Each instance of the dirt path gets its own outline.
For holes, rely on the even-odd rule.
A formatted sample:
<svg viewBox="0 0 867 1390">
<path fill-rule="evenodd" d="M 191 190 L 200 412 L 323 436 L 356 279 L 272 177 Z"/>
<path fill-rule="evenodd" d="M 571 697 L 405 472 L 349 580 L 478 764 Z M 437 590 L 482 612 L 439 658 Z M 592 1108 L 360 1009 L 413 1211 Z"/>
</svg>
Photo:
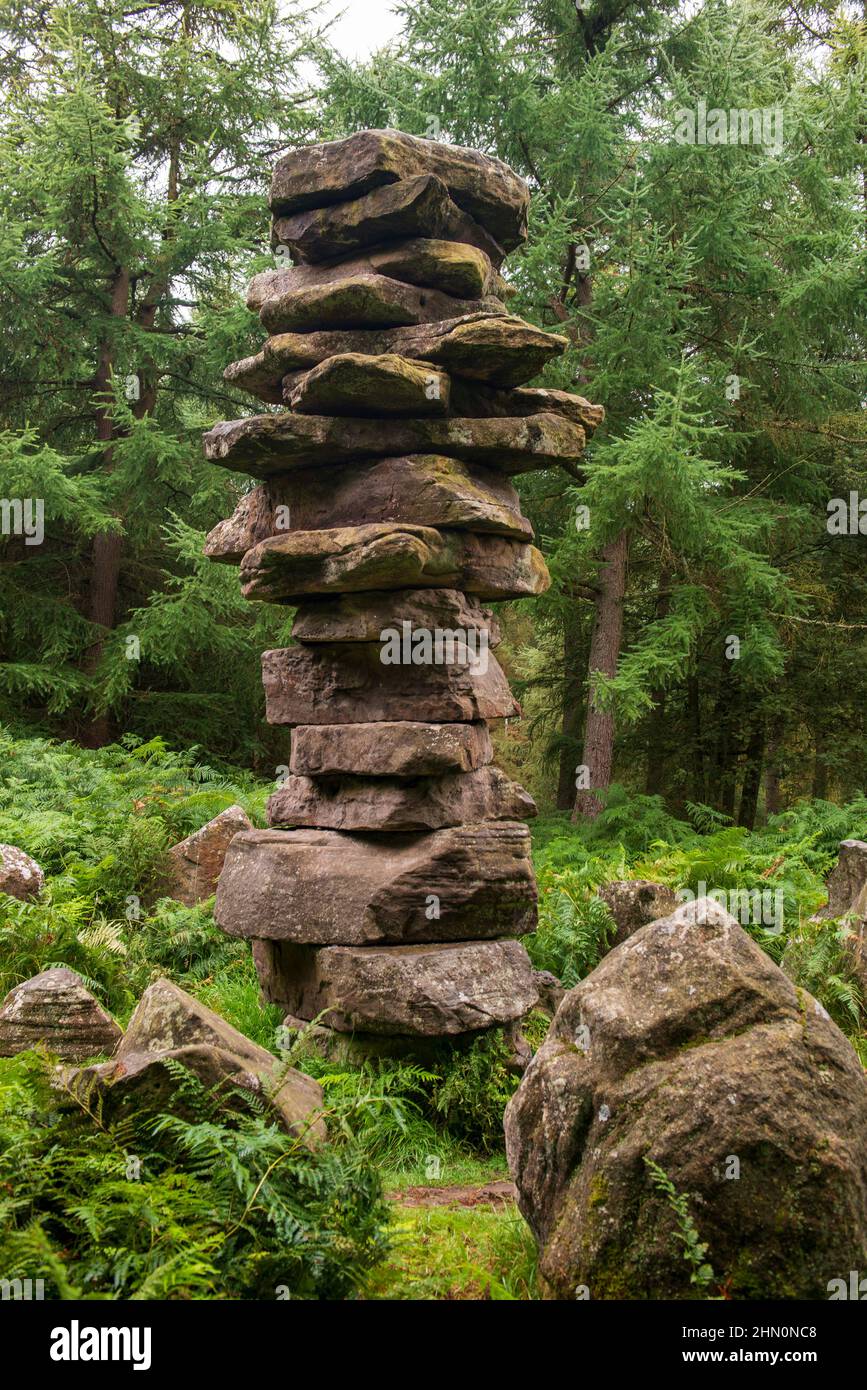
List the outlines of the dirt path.
<svg viewBox="0 0 867 1390">
<path fill-rule="evenodd" d="M 456 1205 L 467 1207 L 486 1205 L 500 1207 L 512 1204 L 516 1199 L 516 1190 L 514 1184 L 508 1181 L 494 1181 L 478 1185 L 430 1186 L 417 1186 L 393 1191 L 386 1194 L 389 1200 L 406 1207 L 434 1207 Z"/>
</svg>

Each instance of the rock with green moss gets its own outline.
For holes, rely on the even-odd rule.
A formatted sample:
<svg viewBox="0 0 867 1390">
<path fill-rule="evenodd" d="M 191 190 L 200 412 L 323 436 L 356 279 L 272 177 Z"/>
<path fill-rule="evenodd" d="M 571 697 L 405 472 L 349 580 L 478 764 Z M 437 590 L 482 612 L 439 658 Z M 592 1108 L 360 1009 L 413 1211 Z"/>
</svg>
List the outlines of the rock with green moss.
<svg viewBox="0 0 867 1390">
<path fill-rule="evenodd" d="M 308 371 L 284 378 L 284 401 L 294 410 L 307 414 L 365 416 L 446 414 L 449 405 L 450 383 L 448 375 L 432 364 L 415 362 L 397 354 L 375 356 L 348 353 L 335 355 Z"/>
<path fill-rule="evenodd" d="M 241 567 L 242 592 L 247 599 L 292 602 L 305 596 L 426 587 L 456 588 L 485 599 L 510 599 L 545 592 L 551 581 L 542 555 L 535 547 L 508 538 L 389 523 L 294 532 L 262 541 L 244 556 Z"/>
<path fill-rule="evenodd" d="M 302 147 L 283 156 L 274 167 L 270 196 L 271 210 L 278 215 L 359 198 L 373 190 L 423 175 L 435 175 L 443 182 L 454 202 L 490 231 L 507 251 L 526 240 L 529 194 L 526 182 L 502 161 L 472 149 L 412 135 L 392 129 L 366 129 L 336 141 Z"/>
<path fill-rule="evenodd" d="M 385 328 L 438 321 L 481 311 L 505 314 L 505 306 L 495 296 L 477 300 L 459 299 L 436 290 L 420 288 L 374 272 L 346 275 L 323 284 L 295 289 L 267 300 L 260 315 L 265 326 L 272 333 L 305 332 L 327 328 Z"/>
<path fill-rule="evenodd" d="M 797 989 L 741 927 L 711 899 L 702 899 L 638 930 L 567 995 L 506 1113 L 507 1152 L 521 1207 L 539 1242 L 542 1284 L 548 1296 L 566 1299 L 585 1287 L 591 1299 L 687 1299 L 707 1293 L 742 1299 L 827 1299 L 830 1282 L 867 1262 L 867 1078 L 853 1049 L 816 1000 Z M 706 1252 L 692 1264 L 684 1255 L 685 1219 L 653 1181 L 646 1159 L 667 1173 Z M 707 1264 L 697 1284 L 690 1277 Z"/>
</svg>

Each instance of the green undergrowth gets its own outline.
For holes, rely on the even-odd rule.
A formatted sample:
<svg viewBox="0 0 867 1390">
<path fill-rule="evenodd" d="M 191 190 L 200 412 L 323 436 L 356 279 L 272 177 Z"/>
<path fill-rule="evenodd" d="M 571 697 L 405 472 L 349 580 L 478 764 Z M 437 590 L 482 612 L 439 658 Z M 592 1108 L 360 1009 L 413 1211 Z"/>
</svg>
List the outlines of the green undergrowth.
<svg viewBox="0 0 867 1390">
<path fill-rule="evenodd" d="M 514 1207 L 411 1207 L 381 1195 L 416 1186 L 477 1186 L 507 1176 L 502 1133 L 502 1111 L 518 1084 L 501 1031 L 404 1059 L 324 1058 L 304 1033 L 287 1051 L 278 1008 L 262 1005 L 248 944 L 225 937 L 213 922 L 213 900 L 189 909 L 163 896 L 166 849 L 236 801 L 260 825 L 270 787 L 235 769 L 212 767 L 197 749 L 178 754 L 161 741 L 128 742 L 95 752 L 0 731 L 0 841 L 18 845 L 44 865 L 47 887 L 35 903 L 0 897 L 0 993 L 53 964 L 72 967 L 123 1025 L 146 986 L 160 976 L 171 978 L 281 1060 L 313 1075 L 322 1085 L 331 1141 L 321 1154 L 302 1153 L 263 1116 L 146 1117 L 133 1135 L 58 1104 L 47 1089 L 45 1061 L 32 1054 L 0 1063 L 0 1267 L 11 1277 L 43 1277 L 55 1296 L 200 1298 L 285 1297 L 446 1298 L 522 1298 L 536 1296 L 532 1240 Z M 733 826 L 707 807 L 689 806 L 685 819 L 671 816 L 659 798 L 633 797 L 614 787 L 602 814 L 593 825 L 574 826 L 564 815 L 543 816 L 532 826 L 540 905 L 538 930 L 525 940 L 534 963 L 571 987 L 596 966 L 611 942 L 613 923 L 595 890 L 612 879 L 647 877 L 679 889 L 766 892 L 781 909 L 778 922 L 745 921 L 745 928 L 800 986 L 817 996 L 867 1061 L 862 1001 L 844 922 L 812 921 L 842 838 L 867 838 L 867 797 L 840 808 L 824 802 L 801 803 L 754 832 Z M 524 1025 L 532 1049 L 542 1044 L 548 1021 L 535 1012 Z M 128 1157 L 140 1158 L 142 1178 L 126 1177 Z"/>
</svg>

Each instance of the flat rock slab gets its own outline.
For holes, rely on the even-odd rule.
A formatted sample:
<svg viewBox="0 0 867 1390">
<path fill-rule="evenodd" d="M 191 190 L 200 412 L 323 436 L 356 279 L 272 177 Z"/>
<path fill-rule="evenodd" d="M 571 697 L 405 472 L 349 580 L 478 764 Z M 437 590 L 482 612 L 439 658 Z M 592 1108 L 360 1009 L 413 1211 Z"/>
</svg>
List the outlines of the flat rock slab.
<svg viewBox="0 0 867 1390">
<path fill-rule="evenodd" d="M 459 416 L 478 417 L 510 418 L 542 413 L 559 414 L 581 426 L 588 438 L 605 419 L 604 408 L 588 401 L 580 395 L 560 390 L 519 386 L 506 390 L 457 377 L 450 401 L 451 413 Z"/>
<path fill-rule="evenodd" d="M 293 602 L 305 596 L 424 587 L 457 588 L 486 599 L 511 599 L 545 592 L 551 581 L 541 552 L 531 545 L 499 536 L 481 536 L 466 532 L 440 531 L 426 527 L 382 523 L 278 535 L 258 544 L 244 556 L 241 567 L 242 592 L 247 599 Z"/>
<path fill-rule="evenodd" d="M 856 1053 L 819 1003 L 789 980 L 764 951 L 712 899 L 701 899 L 639 929 L 566 996 L 505 1115 L 507 1153 L 521 1208 L 539 1242 L 542 1289 L 548 1297 L 570 1299 L 583 1284 L 595 1299 L 696 1297 L 667 1197 L 656 1188 L 644 1159 L 658 1163 L 679 1194 L 690 1194 L 689 1207 L 714 1275 L 707 1294 L 741 1299 L 827 1299 L 833 1278 L 848 1278 L 867 1242 L 867 1080 Z"/>
<path fill-rule="evenodd" d="M 41 867 L 36 861 L 17 846 L 6 844 L 0 844 L 0 892 L 24 901 L 36 898 L 44 886 L 44 873 Z"/>
<path fill-rule="evenodd" d="M 164 888 L 167 895 L 189 906 L 206 899 L 214 894 L 228 847 L 233 837 L 242 830 L 252 829 L 252 824 L 241 806 L 233 805 L 181 842 L 172 847 L 168 852 L 169 866 Z"/>
<path fill-rule="evenodd" d="M 507 251 L 526 240 L 529 193 L 526 183 L 505 162 L 470 149 L 409 135 L 390 129 L 360 131 L 342 140 L 305 147 L 283 157 L 274 168 L 269 205 L 277 215 L 359 197 L 381 186 L 432 172 L 443 181 L 455 203 L 481 223 Z"/>
<path fill-rule="evenodd" d="M 512 483 L 496 470 L 436 455 L 416 455 L 403 458 L 374 460 L 321 471 L 309 470 L 271 479 L 244 496 L 232 517 L 221 522 L 208 534 L 204 552 L 210 559 L 239 564 L 248 550 L 277 534 L 383 522 L 394 522 L 507 536 L 521 540 L 533 540 L 532 526 L 520 512 L 520 500 Z"/>
<path fill-rule="evenodd" d="M 510 475 L 578 462 L 583 452 L 585 439 L 583 428 L 560 416 L 545 413 L 514 419 L 488 418 L 389 418 L 380 420 L 352 417 L 303 415 L 284 411 L 218 423 L 204 435 L 205 456 L 213 463 L 261 478 L 299 468 L 346 464 L 364 457 L 383 457 L 434 453 L 487 465 Z"/>
<path fill-rule="evenodd" d="M 490 609 L 481 606 L 475 598 L 455 589 L 416 589 L 341 595 L 336 598 L 304 601 L 297 609 L 292 631 L 293 639 L 305 643 L 380 643 L 382 631 L 396 628 L 402 636 L 407 632 L 405 658 L 412 662 L 412 632 L 419 628 L 432 632 L 441 631 L 485 632 L 484 642 L 489 650 L 495 648 L 501 640 L 500 625 Z"/>
<path fill-rule="evenodd" d="M 193 1072 L 207 1089 L 217 1088 L 233 1108 L 244 1108 L 247 1095 L 257 1108 L 264 1103 L 283 1127 L 310 1142 L 325 1139 L 324 1121 L 317 1116 L 323 1105 L 323 1090 L 312 1078 L 291 1068 L 287 1070 L 278 1060 L 172 982 L 162 979 L 149 986 L 142 996 L 112 1062 L 75 1071 L 66 1080 L 73 1090 L 87 1096 L 95 1087 L 107 1108 L 130 1107 L 183 1113 L 184 1105 L 177 1080 L 165 1063 L 173 1060 Z"/>
<path fill-rule="evenodd" d="M 419 778 L 413 781 L 357 776 L 288 776 L 269 799 L 267 811 L 269 826 L 291 828 L 323 828 L 353 832 L 415 832 L 473 823 L 526 819 L 536 814 L 536 806 L 529 794 L 496 767 L 487 766 L 476 770 Z"/>
<path fill-rule="evenodd" d="M 374 273 L 346 275 L 339 279 L 290 291 L 267 301 L 260 314 L 264 326 L 273 334 L 288 332 L 305 332 L 330 328 L 385 328 L 434 322 L 483 311 L 505 314 L 505 306 L 495 297 L 473 300 L 456 298 L 438 291 L 406 284 L 402 281 Z"/>
<path fill-rule="evenodd" d="M 286 725 L 363 723 L 393 720 L 420 722 L 468 722 L 520 715 L 520 708 L 495 657 L 488 652 L 486 671 L 456 664 L 430 665 L 382 664 L 380 643 L 306 645 L 263 652 L 262 665 L 268 723 Z"/>
<path fill-rule="evenodd" d="M 395 354 L 384 354 L 378 357 L 347 353 L 333 356 L 306 372 L 299 374 L 291 386 L 289 377 L 284 378 L 284 401 L 295 411 L 310 414 L 364 416 L 445 414 L 449 406 L 450 384 L 448 375 L 432 364 L 423 364 Z"/>
<path fill-rule="evenodd" d="M 45 971 L 14 987 L 0 1005 L 0 1056 L 12 1056 L 41 1044 L 65 1061 L 83 1061 L 101 1054 L 113 1054 L 122 1037 L 122 1031 L 73 971 L 63 966 Z"/>
<path fill-rule="evenodd" d="M 254 944 L 254 956 L 265 996 L 286 1006 L 297 1017 L 311 1019 L 323 1014 L 328 1026 L 340 1032 L 361 1031 L 386 1035 L 450 1036 L 505 1024 L 524 1015 L 536 999 L 529 958 L 520 942 L 509 940 L 381 947 L 328 946 L 320 949 L 261 940 Z"/>
<path fill-rule="evenodd" d="M 247 307 L 253 312 L 260 313 L 269 300 L 295 290 L 328 283 L 347 275 L 373 273 L 389 276 L 409 284 L 435 289 L 462 299 L 478 299 L 490 294 L 502 297 L 506 285 L 482 250 L 466 244 L 429 238 L 410 238 L 373 247 L 335 262 L 296 266 L 261 272 L 250 281 L 246 298 Z"/>
<path fill-rule="evenodd" d="M 315 829 L 246 831 L 233 842 L 218 888 L 215 919 L 228 935 L 309 944 L 362 944 L 464 940 L 516 936 L 535 930 L 537 892 L 530 857 L 530 836 L 525 824 L 493 822 L 476 825 L 466 824 L 429 833 L 368 836 Z"/>
<path fill-rule="evenodd" d="M 315 263 L 349 255 L 377 243 L 402 238 L 420 237 L 463 242 L 482 250 L 497 270 L 505 256 L 504 248 L 473 218 L 461 210 L 451 198 L 445 184 L 433 174 L 422 175 L 375 189 L 357 199 L 274 217 L 272 225 L 272 245 L 286 245 L 296 261 Z"/>
<path fill-rule="evenodd" d="M 268 402 L 279 403 L 282 399 L 282 381 L 287 375 L 312 367 L 336 354 L 355 353 L 371 356 L 391 353 L 437 365 L 457 375 L 502 388 L 516 387 L 536 376 L 549 361 L 563 353 L 569 345 L 566 338 L 543 331 L 516 316 L 482 313 L 443 322 L 383 330 L 331 330 L 301 334 L 281 334 L 268 339 L 259 353 L 231 364 L 224 371 L 224 380 Z"/>
<path fill-rule="evenodd" d="M 310 726 L 294 728 L 289 769 L 298 776 L 319 777 L 337 774 L 354 774 L 365 777 L 406 778 L 437 776 L 452 772 L 468 772 L 489 764 L 493 756 L 489 731 L 484 723 L 454 724 L 414 723 L 406 721 L 387 721 L 378 723 Z"/>
</svg>

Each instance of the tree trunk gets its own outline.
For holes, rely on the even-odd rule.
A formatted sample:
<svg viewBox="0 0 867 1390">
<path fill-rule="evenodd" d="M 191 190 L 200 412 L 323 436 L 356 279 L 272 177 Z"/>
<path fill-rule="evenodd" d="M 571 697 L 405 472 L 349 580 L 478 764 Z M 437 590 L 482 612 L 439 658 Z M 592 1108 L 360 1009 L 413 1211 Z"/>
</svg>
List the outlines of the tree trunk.
<svg viewBox="0 0 867 1390">
<path fill-rule="evenodd" d="M 755 824 L 765 748 L 766 726 L 764 717 L 759 717 L 753 727 L 746 750 L 746 765 L 743 777 L 737 824 L 752 830 Z"/>
<path fill-rule="evenodd" d="M 825 741 L 824 734 L 820 732 L 814 735 L 814 756 L 813 775 L 811 795 L 813 799 L 827 800 L 828 786 L 828 766 L 824 756 Z"/>
<path fill-rule="evenodd" d="M 577 606 L 569 610 L 564 631 L 564 676 L 558 785 L 556 803 L 558 810 L 571 810 L 575 796 L 575 767 L 578 760 L 583 704 L 579 673 L 582 642 L 582 630 Z"/>
<path fill-rule="evenodd" d="M 598 793 L 606 791 L 611 782 L 615 731 L 615 720 L 612 712 L 600 709 L 596 702 L 593 689 L 593 673 L 597 671 L 611 677 L 616 675 L 620 654 L 623 629 L 623 608 L 627 579 L 628 533 L 624 530 L 603 549 L 598 584 L 598 595 L 588 665 L 590 680 L 582 759 L 582 764 L 588 771 L 588 789 L 577 789 L 572 819 L 596 819 L 603 807 Z"/>
<path fill-rule="evenodd" d="M 701 720 L 700 690 L 697 672 L 689 676 L 687 684 L 687 704 L 691 734 L 691 753 L 693 788 L 693 801 L 705 805 L 707 796 L 705 774 L 703 732 Z"/>
<path fill-rule="evenodd" d="M 781 775 L 777 760 L 778 754 L 778 742 L 772 739 L 768 746 L 766 764 L 764 775 L 765 815 L 770 816 L 779 814 L 782 808 L 780 781 Z"/>
<path fill-rule="evenodd" d="M 110 630 L 114 625 L 122 551 L 122 536 L 115 532 L 100 532 L 93 539 L 91 557 L 91 576 L 87 614 L 89 620 L 102 629 Z M 98 439 L 104 443 L 103 455 L 105 470 L 110 471 L 112 463 L 112 445 L 114 430 L 111 414 L 111 386 L 114 358 L 114 345 L 109 331 L 101 347 L 95 382 L 97 405 L 96 431 Z M 110 314 L 113 319 L 125 317 L 128 311 L 130 279 L 127 269 L 117 266 L 109 286 Z M 82 746 L 94 748 L 103 746 L 110 738 L 110 722 L 107 715 L 98 715 L 86 726 L 81 738 Z M 94 675 L 104 651 L 104 635 L 100 634 L 85 655 L 84 668 L 87 675 Z"/>
<path fill-rule="evenodd" d="M 652 691 L 653 706 L 647 722 L 646 771 L 645 791 L 647 795 L 660 795 L 663 790 L 665 769 L 666 693 L 665 688 L 659 687 Z M 659 621 L 668 615 L 670 607 L 670 591 L 671 576 L 669 570 L 663 569 L 660 574 L 655 609 L 655 620 Z"/>
</svg>

